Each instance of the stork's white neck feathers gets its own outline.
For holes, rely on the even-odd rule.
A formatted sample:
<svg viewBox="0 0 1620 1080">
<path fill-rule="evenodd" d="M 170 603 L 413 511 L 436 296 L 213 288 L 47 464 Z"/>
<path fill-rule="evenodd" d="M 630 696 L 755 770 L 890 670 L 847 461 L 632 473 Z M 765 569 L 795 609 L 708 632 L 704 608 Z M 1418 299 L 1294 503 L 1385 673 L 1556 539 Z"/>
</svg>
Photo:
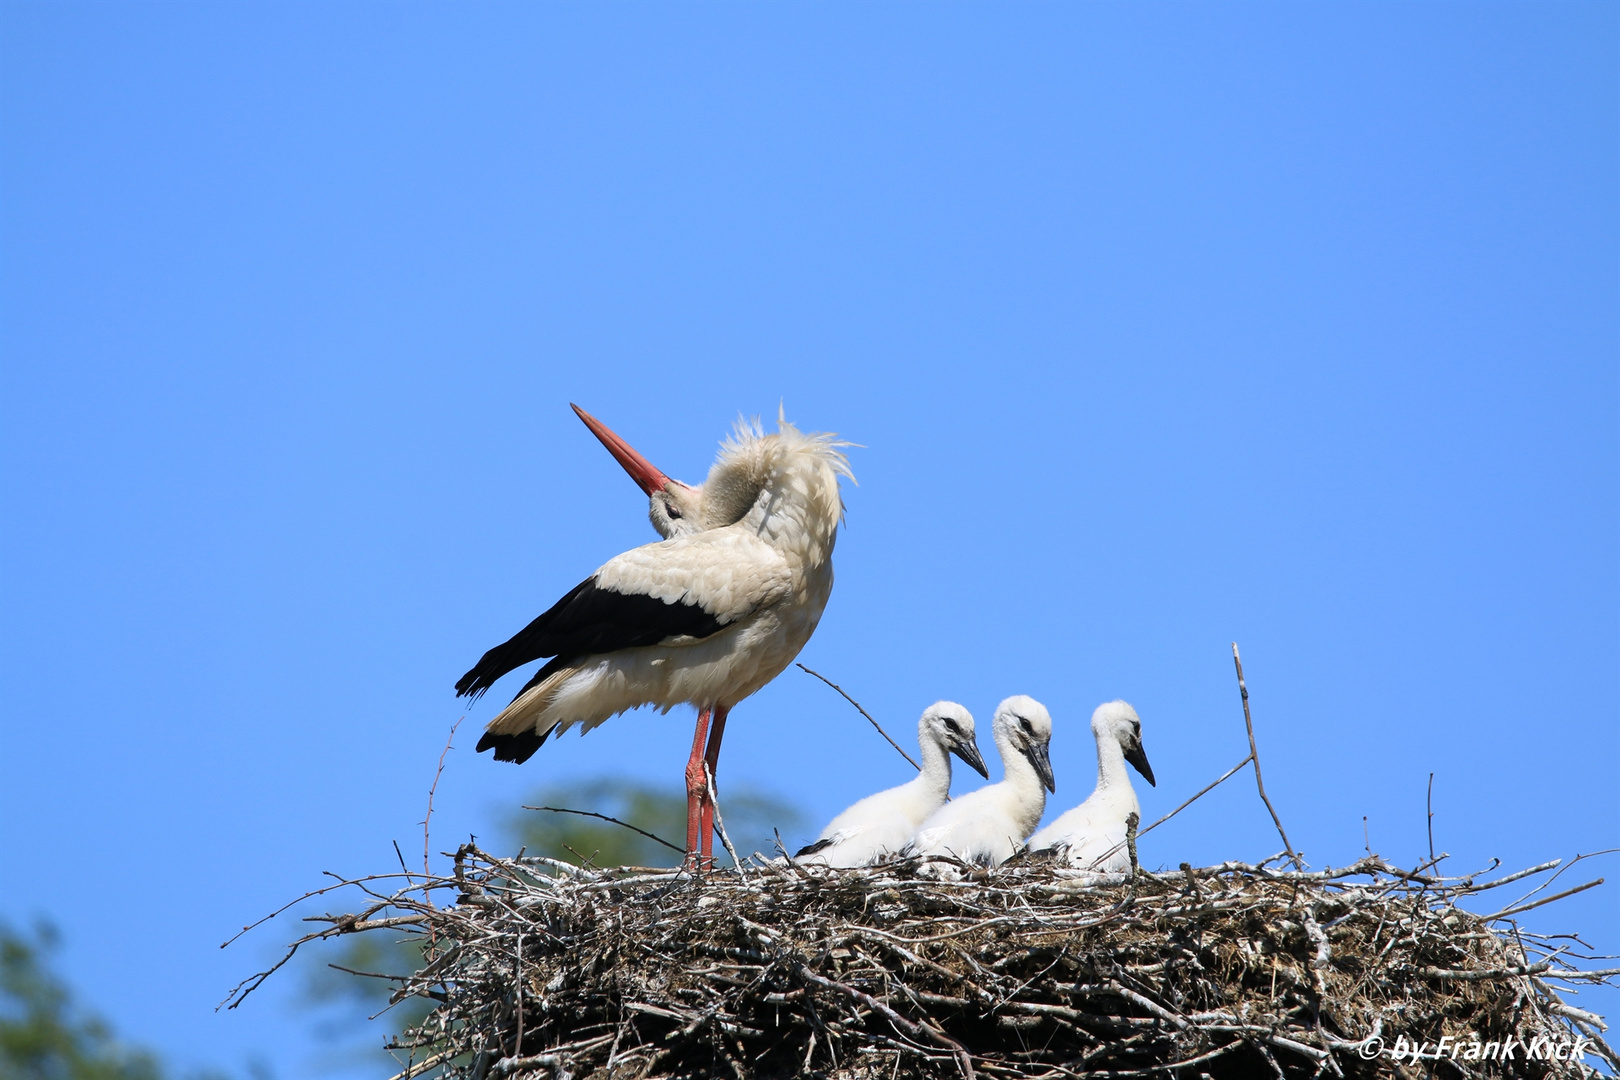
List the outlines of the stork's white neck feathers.
<svg viewBox="0 0 1620 1080">
<path fill-rule="evenodd" d="M 1095 732 L 1098 760 L 1098 775 L 1096 791 L 1107 792 L 1121 788 L 1134 793 L 1127 771 L 1122 749 L 1118 740 L 1111 732 Z"/>
<path fill-rule="evenodd" d="M 844 511 L 837 477 L 855 478 L 840 447 L 850 445 L 829 434 L 805 434 L 783 419 L 776 434 L 766 435 L 756 420 L 739 422 L 732 437 L 726 441 L 704 487 L 704 500 L 711 507 L 706 516 L 719 519 L 738 509 L 737 523 L 813 568 L 830 560 Z"/>
<path fill-rule="evenodd" d="M 948 750 L 937 733 L 919 724 L 919 746 L 922 759 L 921 773 L 909 783 L 943 801 L 948 794 L 952 778 L 952 765 Z"/>
<path fill-rule="evenodd" d="M 1011 723 L 1004 720 L 1005 713 L 998 713 L 993 727 L 995 741 L 1004 769 L 1004 777 L 1001 783 L 1010 797 L 1005 802 L 1008 812 L 1019 825 L 1019 840 L 1033 832 L 1045 811 L 1046 791 L 1035 769 L 1022 749 L 1015 744 Z"/>
</svg>

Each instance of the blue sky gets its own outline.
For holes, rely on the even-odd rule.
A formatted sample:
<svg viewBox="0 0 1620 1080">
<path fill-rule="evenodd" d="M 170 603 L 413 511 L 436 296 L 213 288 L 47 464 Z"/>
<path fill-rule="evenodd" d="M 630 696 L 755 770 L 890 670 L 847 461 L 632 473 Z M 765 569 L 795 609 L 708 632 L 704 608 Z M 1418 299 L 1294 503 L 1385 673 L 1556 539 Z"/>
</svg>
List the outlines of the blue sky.
<svg viewBox="0 0 1620 1080">
<path fill-rule="evenodd" d="M 1118 695 L 1136 704 L 1159 787 L 1140 792 L 1155 817 L 1245 754 L 1228 642 L 1242 643 L 1269 788 L 1291 836 L 1317 866 L 1375 851 L 1411 865 L 1427 850 L 1423 793 L 1433 770 L 1436 842 L 1458 868 L 1525 864 L 1619 844 L 1620 656 L 1620 10 L 1612 5 L 556 6 L 8 4 L 0 12 L 0 475 L 4 613 L 0 916 L 51 916 L 66 934 L 65 970 L 95 1008 L 178 1063 L 307 1075 L 317 1051 L 289 981 L 230 1015 L 211 1007 L 295 928 L 276 925 L 221 953 L 221 939 L 331 871 L 379 872 L 413 844 L 462 670 L 614 553 L 652 539 L 640 495 L 566 408 L 579 401 L 673 475 L 698 480 L 737 414 L 775 414 L 858 441 L 832 604 L 801 659 L 846 686 L 898 735 L 937 697 L 960 699 L 984 721 L 1004 695 L 1033 693 L 1055 714 L 1056 814 L 1091 789 L 1090 709 Z M 733 714 L 722 775 L 780 792 L 818 821 L 909 770 L 832 692 L 792 670 Z M 511 768 L 471 752 L 500 690 L 470 712 L 437 793 L 436 847 L 486 835 L 537 785 L 608 772 L 678 784 L 690 717 L 632 714 Z M 1149 864 L 1262 857 L 1279 845 L 1251 786 L 1234 781 L 1143 843 Z M 1532 929 L 1582 931 L 1600 952 L 1620 952 L 1620 894 L 1612 884 L 1532 914 Z M 1607 990 L 1581 1003 L 1620 1013 Z"/>
</svg>

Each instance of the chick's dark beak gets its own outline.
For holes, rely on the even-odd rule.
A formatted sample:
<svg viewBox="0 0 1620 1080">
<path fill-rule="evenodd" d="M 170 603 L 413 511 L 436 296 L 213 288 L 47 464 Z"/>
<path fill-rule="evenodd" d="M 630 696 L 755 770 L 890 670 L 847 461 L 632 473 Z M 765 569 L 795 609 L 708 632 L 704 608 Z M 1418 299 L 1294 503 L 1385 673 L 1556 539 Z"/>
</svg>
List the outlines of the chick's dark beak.
<svg viewBox="0 0 1620 1080">
<path fill-rule="evenodd" d="M 1134 738 L 1123 750 L 1123 756 L 1147 781 L 1152 786 L 1156 786 L 1153 772 L 1139 738 Z"/>
<path fill-rule="evenodd" d="M 988 773 L 978 748 L 976 742 L 959 739 L 952 741 L 951 752 L 956 754 L 964 762 L 988 780 Z"/>
<path fill-rule="evenodd" d="M 1055 781 L 1049 757 L 1049 746 L 1044 743 L 1036 743 L 1025 748 L 1024 754 L 1034 768 L 1039 778 L 1048 791 L 1055 793 Z"/>
</svg>

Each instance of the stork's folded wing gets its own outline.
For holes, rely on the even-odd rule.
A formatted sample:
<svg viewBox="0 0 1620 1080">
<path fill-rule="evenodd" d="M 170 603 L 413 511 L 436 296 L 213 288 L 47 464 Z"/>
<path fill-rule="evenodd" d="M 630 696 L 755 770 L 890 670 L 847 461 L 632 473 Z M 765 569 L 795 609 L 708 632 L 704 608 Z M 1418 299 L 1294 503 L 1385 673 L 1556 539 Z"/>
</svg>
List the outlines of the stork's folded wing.
<svg viewBox="0 0 1620 1080">
<path fill-rule="evenodd" d="M 545 657 L 582 657 L 659 644 L 676 645 L 701 640 L 785 597 L 791 588 L 792 573 L 779 552 L 750 532 L 728 528 L 638 547 L 611 560 L 505 643 L 489 650 L 457 684 L 458 695 L 479 695 L 501 677 L 524 664 Z"/>
<path fill-rule="evenodd" d="M 594 578 L 598 589 L 626 595 L 652 598 L 676 607 L 694 606 L 713 618 L 722 627 L 783 599 L 790 591 L 792 576 L 787 562 L 777 550 L 750 531 L 733 526 L 639 547 L 620 555 L 600 568 Z M 672 626 L 672 636 L 706 637 Z"/>
</svg>

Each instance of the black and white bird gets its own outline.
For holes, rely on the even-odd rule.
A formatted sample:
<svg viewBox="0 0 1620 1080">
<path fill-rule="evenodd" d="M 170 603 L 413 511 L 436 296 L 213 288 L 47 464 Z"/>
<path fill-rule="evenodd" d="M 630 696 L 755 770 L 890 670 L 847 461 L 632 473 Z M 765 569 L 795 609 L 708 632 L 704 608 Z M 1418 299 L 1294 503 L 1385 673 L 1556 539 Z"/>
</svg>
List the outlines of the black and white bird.
<svg viewBox="0 0 1620 1080">
<path fill-rule="evenodd" d="M 1038 824 L 1045 808 L 1046 791 L 1056 791 L 1048 750 L 1053 727 L 1047 708 L 1029 696 L 1018 695 L 1005 699 L 997 708 L 991 727 L 1003 765 L 1005 778 L 945 803 L 922 823 L 901 854 L 905 856 L 948 856 L 966 863 L 995 867 L 1019 850 Z"/>
<path fill-rule="evenodd" d="M 831 558 L 843 512 L 839 476 L 853 479 L 840 441 L 830 434 L 805 434 L 781 418 L 777 433 L 766 435 L 757 422 L 740 422 L 709 473 L 698 502 L 747 506 L 732 523 L 685 534 L 630 550 L 606 563 L 510 639 L 488 651 L 456 685 L 457 695 L 477 698 L 504 675 L 534 660 L 549 658 L 488 726 L 477 747 L 503 761 L 524 762 L 551 736 L 578 724 L 585 732 L 618 713 L 649 705 L 666 712 L 681 703 L 697 706 L 698 718 L 686 773 L 689 858 L 712 852 L 713 806 L 706 777 L 715 772 L 728 711 L 784 670 L 815 631 L 833 584 Z"/>
<path fill-rule="evenodd" d="M 908 782 L 861 799 L 834 818 L 821 833 L 817 841 L 799 851 L 795 857 L 811 863 L 840 868 L 866 866 L 902 849 L 922 822 L 947 801 L 952 775 L 950 755 L 954 753 L 982 776 L 989 777 L 976 744 L 975 721 L 965 706 L 942 700 L 926 708 L 919 721 L 918 737 L 923 766 L 918 776 Z"/>
<path fill-rule="evenodd" d="M 1049 850 L 1073 867 L 1115 874 L 1131 869 L 1127 847 L 1128 817 L 1134 813 L 1140 818 L 1140 807 L 1125 764 L 1133 766 L 1151 786 L 1156 784 L 1141 741 L 1141 722 L 1134 708 L 1121 699 L 1099 705 L 1090 720 L 1098 755 L 1098 782 L 1093 794 L 1082 804 L 1066 812 L 1030 837 L 1028 847 L 1031 852 Z"/>
</svg>

